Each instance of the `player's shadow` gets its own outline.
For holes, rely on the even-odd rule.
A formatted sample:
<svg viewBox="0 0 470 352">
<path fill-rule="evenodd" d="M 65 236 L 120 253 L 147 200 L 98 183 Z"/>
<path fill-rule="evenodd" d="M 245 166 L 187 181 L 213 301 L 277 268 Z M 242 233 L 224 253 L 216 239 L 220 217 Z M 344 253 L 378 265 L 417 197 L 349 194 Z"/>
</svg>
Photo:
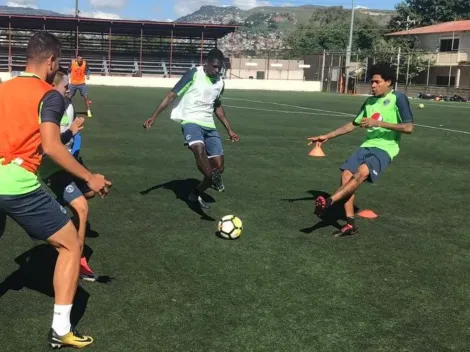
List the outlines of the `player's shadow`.
<svg viewBox="0 0 470 352">
<path fill-rule="evenodd" d="M 97 238 L 99 237 L 99 233 L 91 228 L 91 226 L 89 222 L 87 220 L 86 227 L 86 232 L 85 236 L 89 238 Z"/>
<path fill-rule="evenodd" d="M 0 238 L 2 237 L 5 231 L 6 225 L 6 214 L 2 211 L 0 209 Z"/>
<path fill-rule="evenodd" d="M 329 207 L 320 218 L 319 222 L 312 226 L 300 229 L 301 232 L 309 234 L 319 229 L 330 226 L 340 229 L 343 227 L 337 222 L 340 220 L 346 221 L 346 216 L 342 201 Z M 328 198 L 331 194 L 321 191 L 311 190 L 306 192 L 311 195 L 299 198 L 283 199 L 281 200 L 291 203 L 299 201 L 311 201 L 312 215 L 316 217 L 313 213 L 314 209 L 314 201 L 318 196 L 322 196 Z M 359 209 L 355 206 L 354 210 L 356 214 Z"/>
<path fill-rule="evenodd" d="M 0 283 L 0 298 L 10 290 L 18 291 L 27 288 L 39 292 L 52 298 L 54 297 L 53 282 L 53 276 L 58 253 L 54 248 L 47 244 L 41 244 L 16 257 L 15 262 L 20 266 L 17 270 L 9 275 L 4 281 Z M 85 312 L 90 295 L 80 286 L 78 286 L 71 315 L 71 321 L 72 325 L 77 325 Z"/>
<path fill-rule="evenodd" d="M 160 184 L 152 187 L 140 192 L 141 195 L 147 195 L 151 192 L 162 188 L 170 190 L 175 194 L 176 198 L 186 203 L 189 208 L 200 216 L 202 220 L 215 222 L 215 219 L 211 217 L 204 212 L 200 206 L 198 202 L 192 202 L 187 199 L 189 195 L 196 187 L 199 183 L 201 182 L 195 179 L 187 179 L 183 180 L 175 180 Z M 209 203 L 214 203 L 215 201 L 212 197 L 207 194 L 204 195 L 204 200 Z"/>
</svg>

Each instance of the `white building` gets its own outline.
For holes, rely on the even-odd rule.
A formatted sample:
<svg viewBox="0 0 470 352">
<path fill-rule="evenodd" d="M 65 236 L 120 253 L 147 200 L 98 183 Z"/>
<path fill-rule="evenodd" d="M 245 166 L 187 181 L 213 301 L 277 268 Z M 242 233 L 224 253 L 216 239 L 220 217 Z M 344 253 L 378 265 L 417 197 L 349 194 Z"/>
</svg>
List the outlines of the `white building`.
<svg viewBox="0 0 470 352">
<path fill-rule="evenodd" d="M 421 75 L 416 83 L 427 84 L 431 86 L 451 86 L 457 88 L 470 88 L 470 20 L 461 20 L 407 30 L 388 34 L 387 36 L 412 36 L 416 41 L 416 47 L 429 53 L 432 64 L 428 73 Z"/>
</svg>

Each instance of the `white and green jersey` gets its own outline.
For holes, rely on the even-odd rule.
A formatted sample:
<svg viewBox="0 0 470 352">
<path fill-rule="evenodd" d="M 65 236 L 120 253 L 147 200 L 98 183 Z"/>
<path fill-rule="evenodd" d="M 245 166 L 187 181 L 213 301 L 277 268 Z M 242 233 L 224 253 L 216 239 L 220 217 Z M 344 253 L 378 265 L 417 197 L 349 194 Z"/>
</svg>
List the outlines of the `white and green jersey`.
<svg viewBox="0 0 470 352">
<path fill-rule="evenodd" d="M 215 128 L 214 116 L 214 108 L 220 106 L 221 102 L 221 96 L 224 90 L 224 82 L 222 77 L 218 76 L 214 80 L 207 76 L 204 70 L 204 66 L 199 66 L 188 71 L 175 86 L 172 90 L 180 99 L 176 106 L 172 111 L 171 115 L 171 119 L 183 123 L 181 124 L 194 123 L 209 128 Z"/>
<path fill-rule="evenodd" d="M 70 129 L 73 122 L 75 118 L 75 112 L 74 107 L 70 100 L 65 99 L 65 103 L 66 109 L 60 123 L 61 141 L 67 148 L 72 153 L 72 149 L 74 140 L 73 135 Z M 41 163 L 38 173 L 41 179 L 47 178 L 56 172 L 63 169 L 55 163 L 51 158 L 44 154 Z"/>
</svg>

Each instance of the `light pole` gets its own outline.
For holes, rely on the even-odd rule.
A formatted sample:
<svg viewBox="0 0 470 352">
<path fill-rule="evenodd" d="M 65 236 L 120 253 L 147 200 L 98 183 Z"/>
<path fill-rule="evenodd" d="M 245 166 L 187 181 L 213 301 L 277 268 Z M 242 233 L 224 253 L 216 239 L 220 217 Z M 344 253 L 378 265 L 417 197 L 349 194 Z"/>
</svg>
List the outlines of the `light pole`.
<svg viewBox="0 0 470 352">
<path fill-rule="evenodd" d="M 345 92 L 347 93 L 348 89 L 349 79 L 349 69 L 351 57 L 352 46 L 354 23 L 355 7 L 354 0 L 352 0 L 351 17 L 350 27 L 349 40 L 348 46 L 346 52 L 346 61 L 345 66 L 346 64 L 345 71 L 345 81 L 346 79 L 345 86 Z"/>
<path fill-rule="evenodd" d="M 79 12 L 80 14 L 79 7 L 79 0 L 75 0 L 75 17 L 79 17 Z"/>
</svg>

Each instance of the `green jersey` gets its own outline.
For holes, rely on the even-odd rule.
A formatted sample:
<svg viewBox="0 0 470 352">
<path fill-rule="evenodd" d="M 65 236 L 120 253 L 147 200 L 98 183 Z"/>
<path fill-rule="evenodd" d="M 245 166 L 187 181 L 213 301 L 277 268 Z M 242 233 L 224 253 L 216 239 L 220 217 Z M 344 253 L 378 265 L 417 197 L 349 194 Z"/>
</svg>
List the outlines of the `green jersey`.
<svg viewBox="0 0 470 352">
<path fill-rule="evenodd" d="M 388 94 L 381 97 L 369 97 L 363 105 L 360 112 L 352 123 L 358 126 L 363 118 L 370 118 L 392 124 L 409 123 L 413 123 L 413 116 L 408 98 L 402 93 L 393 90 Z M 374 127 L 367 130 L 366 139 L 360 147 L 375 147 L 383 150 L 388 153 L 392 160 L 399 152 L 399 146 L 402 133 L 379 127 Z"/>
</svg>

